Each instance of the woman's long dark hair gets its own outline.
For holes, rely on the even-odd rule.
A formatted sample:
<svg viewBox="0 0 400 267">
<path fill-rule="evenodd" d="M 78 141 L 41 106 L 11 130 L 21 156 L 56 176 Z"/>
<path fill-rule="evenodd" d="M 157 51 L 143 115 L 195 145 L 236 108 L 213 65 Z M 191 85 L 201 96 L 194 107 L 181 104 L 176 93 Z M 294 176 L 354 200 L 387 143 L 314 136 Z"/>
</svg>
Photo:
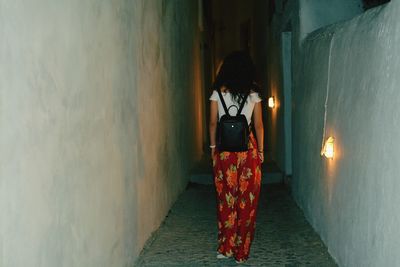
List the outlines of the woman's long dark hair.
<svg viewBox="0 0 400 267">
<path fill-rule="evenodd" d="M 243 51 L 235 51 L 226 56 L 214 82 L 213 87 L 214 90 L 218 90 L 225 86 L 231 94 L 234 101 L 239 102 L 248 92 L 253 91 L 259 93 L 259 87 L 256 82 L 256 74 L 255 67 L 252 60 L 250 56 L 247 52 Z"/>
</svg>

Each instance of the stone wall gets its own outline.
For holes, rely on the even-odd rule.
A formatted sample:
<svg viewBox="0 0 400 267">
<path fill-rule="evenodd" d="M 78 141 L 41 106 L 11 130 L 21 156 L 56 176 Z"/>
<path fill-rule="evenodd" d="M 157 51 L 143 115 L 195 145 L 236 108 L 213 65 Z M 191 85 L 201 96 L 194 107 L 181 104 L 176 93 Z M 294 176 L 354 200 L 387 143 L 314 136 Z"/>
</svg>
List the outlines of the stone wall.
<svg viewBox="0 0 400 267">
<path fill-rule="evenodd" d="M 106 1 L 0 0 L 0 143 L 0 267 L 37 266 L 131 266 L 146 241 L 164 218 L 170 207 L 187 183 L 187 173 L 193 162 L 200 157 L 204 136 L 202 124 L 204 94 L 201 90 L 201 82 L 196 1 L 124 0 Z"/>
</svg>

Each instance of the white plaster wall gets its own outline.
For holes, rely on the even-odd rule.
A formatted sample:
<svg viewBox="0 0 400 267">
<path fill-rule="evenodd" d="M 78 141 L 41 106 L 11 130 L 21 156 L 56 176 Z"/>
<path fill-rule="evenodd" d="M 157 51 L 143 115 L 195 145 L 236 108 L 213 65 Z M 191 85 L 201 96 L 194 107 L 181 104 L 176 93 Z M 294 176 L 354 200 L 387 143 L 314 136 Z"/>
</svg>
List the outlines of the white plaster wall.
<svg viewBox="0 0 400 267">
<path fill-rule="evenodd" d="M 303 46 L 302 63 L 298 66 L 300 79 L 295 92 L 296 109 L 295 113 L 294 146 L 295 151 L 293 189 L 297 201 L 304 211 L 308 219 L 319 233 L 340 266 L 400 266 L 400 235 L 398 229 L 400 221 L 400 182 L 399 177 L 400 169 L 399 146 L 400 125 L 398 121 L 400 114 L 399 103 L 400 93 L 398 89 L 400 82 L 400 57 L 397 50 L 400 45 L 400 1 L 393 1 L 386 6 L 374 9 L 348 22 L 331 26 L 309 36 Z M 334 160 L 326 160 L 319 155 L 321 144 L 324 114 L 324 106 L 328 74 L 328 62 L 330 42 L 333 37 L 327 123 L 327 135 L 336 137 Z"/>
<path fill-rule="evenodd" d="M 288 0 L 284 6 L 281 0 L 277 0 L 277 4 L 278 10 L 272 19 L 272 22 L 269 27 L 268 39 L 268 43 L 267 92 L 268 96 L 275 96 L 277 104 L 276 108 L 267 112 L 267 129 L 266 133 L 267 149 L 271 158 L 275 161 L 282 171 L 289 175 L 291 174 L 291 169 L 286 162 L 288 157 L 287 148 L 291 144 L 285 144 L 285 128 L 288 124 L 285 125 L 285 112 L 291 109 L 296 112 L 296 103 L 289 103 L 288 99 L 284 100 L 283 86 L 285 82 L 283 75 L 282 40 L 282 32 L 292 32 L 292 59 L 293 77 L 292 86 L 296 89 L 301 69 L 300 65 L 301 55 L 301 46 L 304 39 L 307 35 L 316 30 L 327 25 L 350 19 L 358 14 L 362 13 L 362 0 L 302 0 L 298 1 L 294 0 Z"/>
<path fill-rule="evenodd" d="M 200 82 L 192 63 L 198 60 L 196 1 L 124 0 L 106 1 L 0 0 L 0 263 L 0 267 L 39 266 L 131 266 L 150 234 L 158 227 L 172 204 L 187 183 L 187 172 L 193 162 L 201 153 L 198 142 L 202 142 L 202 133 L 194 133 L 196 121 L 202 117 L 192 111 L 201 112 L 201 103 Z"/>
</svg>

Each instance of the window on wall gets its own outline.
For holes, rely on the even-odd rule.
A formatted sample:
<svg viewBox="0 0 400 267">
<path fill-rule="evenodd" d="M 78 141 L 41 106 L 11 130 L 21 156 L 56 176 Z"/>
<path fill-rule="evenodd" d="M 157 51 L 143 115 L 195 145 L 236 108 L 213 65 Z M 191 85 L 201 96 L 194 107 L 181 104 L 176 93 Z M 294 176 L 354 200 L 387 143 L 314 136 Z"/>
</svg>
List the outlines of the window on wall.
<svg viewBox="0 0 400 267">
<path fill-rule="evenodd" d="M 389 2 L 392 0 L 363 0 L 364 6 L 364 10 L 366 10 Z"/>
</svg>

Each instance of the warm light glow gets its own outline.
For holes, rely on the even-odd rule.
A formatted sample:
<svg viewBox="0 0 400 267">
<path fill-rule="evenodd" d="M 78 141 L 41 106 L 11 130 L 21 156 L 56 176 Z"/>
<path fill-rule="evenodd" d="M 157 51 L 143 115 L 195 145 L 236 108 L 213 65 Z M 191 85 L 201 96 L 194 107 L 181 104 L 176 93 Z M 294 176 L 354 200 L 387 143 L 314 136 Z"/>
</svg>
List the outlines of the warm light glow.
<svg viewBox="0 0 400 267">
<path fill-rule="evenodd" d="M 322 156 L 323 154 L 326 158 L 330 159 L 333 159 L 334 155 L 334 139 L 333 137 L 329 137 L 325 142 L 323 150 L 321 153 Z"/>
<path fill-rule="evenodd" d="M 270 97 L 268 100 L 268 107 L 270 108 L 274 108 L 275 106 L 275 101 L 274 97 Z"/>
</svg>

